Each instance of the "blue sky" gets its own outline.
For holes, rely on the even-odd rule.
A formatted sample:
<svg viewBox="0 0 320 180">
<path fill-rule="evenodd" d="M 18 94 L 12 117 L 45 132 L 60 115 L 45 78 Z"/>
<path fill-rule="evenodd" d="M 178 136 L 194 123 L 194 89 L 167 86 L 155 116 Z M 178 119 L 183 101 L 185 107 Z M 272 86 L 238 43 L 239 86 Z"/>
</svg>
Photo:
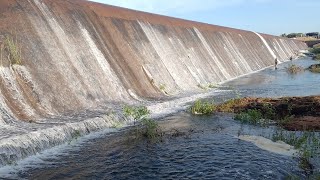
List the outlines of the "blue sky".
<svg viewBox="0 0 320 180">
<path fill-rule="evenodd" d="M 98 2 L 143 11 L 170 16 L 218 25 L 253 31 L 275 35 L 279 35 L 283 33 L 298 32 L 320 32 L 320 25 L 318 12 L 320 11 L 320 0 L 91 0 Z"/>
</svg>

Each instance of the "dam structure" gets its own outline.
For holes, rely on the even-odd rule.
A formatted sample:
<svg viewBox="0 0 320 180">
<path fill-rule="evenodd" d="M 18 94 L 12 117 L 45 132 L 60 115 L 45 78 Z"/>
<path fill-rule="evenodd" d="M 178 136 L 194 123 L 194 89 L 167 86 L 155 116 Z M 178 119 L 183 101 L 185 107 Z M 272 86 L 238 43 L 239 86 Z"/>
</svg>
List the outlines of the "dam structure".
<svg viewBox="0 0 320 180">
<path fill-rule="evenodd" d="M 137 11 L 81 0 L 0 0 L 0 44 L 1 50 L 0 83 L 0 167 L 54 146 L 59 145 L 69 140 L 79 133 L 84 134 L 109 127 L 122 118 L 110 113 L 88 118 L 80 113 L 97 110 L 107 103 L 137 103 L 152 100 L 165 99 L 169 96 L 176 97 L 182 94 L 194 94 L 202 91 L 199 87 L 222 82 L 272 66 L 276 57 L 282 63 L 301 50 L 308 48 L 305 43 L 295 40 L 264 34 L 185 20 Z M 20 56 L 19 62 L 12 61 L 14 52 Z M 80 114 L 76 120 L 70 118 L 69 114 Z M 9 47 L 9 41 L 16 51 L 12 52 Z"/>
</svg>

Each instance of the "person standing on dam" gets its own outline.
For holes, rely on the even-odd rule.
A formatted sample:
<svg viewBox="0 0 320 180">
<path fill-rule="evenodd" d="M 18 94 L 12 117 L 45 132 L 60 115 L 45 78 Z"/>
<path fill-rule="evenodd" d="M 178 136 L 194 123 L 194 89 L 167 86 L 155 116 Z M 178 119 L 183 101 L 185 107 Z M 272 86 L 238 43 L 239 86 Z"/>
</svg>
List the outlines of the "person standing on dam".
<svg viewBox="0 0 320 180">
<path fill-rule="evenodd" d="M 275 59 L 275 63 L 274 61 L 275 65 L 275 70 L 277 70 L 278 59 L 276 57 Z"/>
</svg>

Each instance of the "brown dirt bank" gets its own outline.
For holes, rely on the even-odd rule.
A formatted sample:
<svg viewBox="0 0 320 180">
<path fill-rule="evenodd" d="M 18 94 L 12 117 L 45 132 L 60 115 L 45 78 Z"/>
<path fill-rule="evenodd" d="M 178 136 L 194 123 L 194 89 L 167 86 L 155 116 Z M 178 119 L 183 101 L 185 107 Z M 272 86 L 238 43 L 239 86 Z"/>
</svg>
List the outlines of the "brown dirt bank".
<svg viewBox="0 0 320 180">
<path fill-rule="evenodd" d="M 245 98 L 232 100 L 219 105 L 218 104 L 217 111 L 222 112 L 231 112 L 238 113 L 243 112 L 249 109 L 256 109 L 260 111 L 264 115 L 268 117 L 273 120 L 276 120 L 278 124 L 282 126 L 288 130 L 320 130 L 320 96 L 310 96 L 306 97 L 294 97 L 272 98 L 253 98 L 247 97 Z"/>
</svg>

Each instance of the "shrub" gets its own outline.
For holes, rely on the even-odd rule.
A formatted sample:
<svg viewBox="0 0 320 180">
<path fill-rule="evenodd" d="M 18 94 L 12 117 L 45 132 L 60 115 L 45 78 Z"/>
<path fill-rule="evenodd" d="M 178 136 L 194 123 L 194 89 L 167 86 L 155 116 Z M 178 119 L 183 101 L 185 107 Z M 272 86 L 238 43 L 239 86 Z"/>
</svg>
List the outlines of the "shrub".
<svg viewBox="0 0 320 180">
<path fill-rule="evenodd" d="M 316 54 L 320 54 L 320 48 L 318 46 L 317 48 L 313 48 L 309 50 L 310 52 Z"/>
<path fill-rule="evenodd" d="M 131 106 L 125 105 L 123 109 L 123 113 L 125 117 L 132 117 L 135 121 L 140 120 L 145 117 L 149 115 L 150 113 L 151 112 L 147 109 L 148 108 L 144 106 L 140 106 L 134 107 L 136 106 Z"/>
<path fill-rule="evenodd" d="M 300 66 L 293 64 L 289 65 L 287 68 L 286 66 L 286 71 L 290 74 L 296 74 L 300 72 L 304 71 L 304 68 Z"/>
<path fill-rule="evenodd" d="M 310 71 L 316 73 L 320 73 L 320 64 L 313 64 L 315 65 L 311 65 L 308 69 Z"/>
<path fill-rule="evenodd" d="M 201 100 L 197 100 L 191 107 L 190 110 L 192 114 L 197 115 L 208 115 L 212 113 L 215 109 L 216 106 L 212 103 L 206 102 L 202 102 Z"/>
<path fill-rule="evenodd" d="M 137 121 L 141 122 L 136 126 L 135 132 L 136 132 L 135 136 L 138 137 L 145 137 L 150 140 L 153 140 L 162 135 L 161 130 L 158 124 L 155 120 L 149 119 L 148 116 L 150 115 L 150 111 L 144 106 L 130 106 L 126 105 L 123 109 L 123 113 L 125 117 L 131 117 L 135 120 L 133 121 Z"/>
<path fill-rule="evenodd" d="M 155 139 L 160 136 L 162 135 L 160 134 L 162 134 L 158 124 L 155 120 L 145 118 L 141 120 L 142 128 L 142 135 L 149 139 Z"/>
</svg>

